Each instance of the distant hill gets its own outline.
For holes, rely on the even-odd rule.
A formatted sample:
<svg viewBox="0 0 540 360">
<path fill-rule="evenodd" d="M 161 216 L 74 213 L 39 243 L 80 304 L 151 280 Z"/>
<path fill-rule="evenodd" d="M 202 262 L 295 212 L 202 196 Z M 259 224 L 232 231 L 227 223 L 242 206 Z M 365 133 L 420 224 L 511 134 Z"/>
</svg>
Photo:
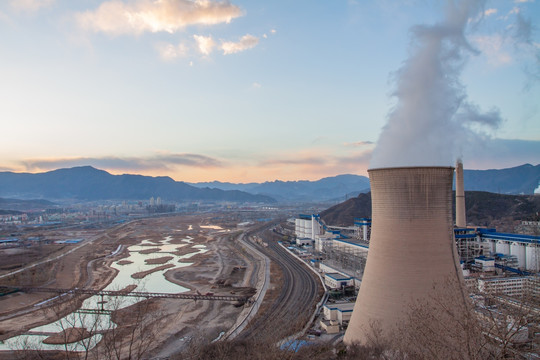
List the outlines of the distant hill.
<svg viewBox="0 0 540 360">
<path fill-rule="evenodd" d="M 25 200 L 4 198 L 0 198 L 0 211 L 11 210 L 17 210 L 10 213 L 15 214 L 19 211 L 36 210 L 41 210 L 45 209 L 50 208 L 56 205 L 56 204 L 50 201 L 41 199 L 35 200 L 36 199 L 29 200 Z"/>
<path fill-rule="evenodd" d="M 197 188 L 182 182 L 177 182 L 169 177 L 155 177 L 136 175 L 112 175 L 105 171 L 88 166 L 83 166 L 35 174 L 6 172 L 0 172 L 0 196 L 23 199 L 75 199 L 88 201 L 92 200 L 123 199 L 148 199 L 152 197 L 160 197 L 165 200 L 172 201 L 197 200 L 214 201 L 255 202 L 272 203 L 276 201 L 268 196 L 251 194 L 236 190 L 226 191 L 217 189 Z"/>
<path fill-rule="evenodd" d="M 199 187 L 212 187 L 222 189 L 233 189 L 245 191 L 254 194 L 266 195 L 274 198 L 280 201 L 314 202 L 335 201 L 335 199 L 342 199 L 350 193 L 354 193 L 354 196 L 363 191 L 369 191 L 369 179 L 364 176 L 346 174 L 332 177 L 328 177 L 315 181 L 309 181 L 305 180 L 297 181 L 282 181 L 278 180 L 271 182 L 240 184 L 216 182 L 204 183 L 191 183 L 191 185 Z"/>
<path fill-rule="evenodd" d="M 540 165 L 534 166 L 530 164 L 525 164 L 517 167 L 497 170 L 464 170 L 464 182 L 465 190 L 474 191 L 485 191 L 494 193 L 509 194 L 533 194 L 535 190 L 540 184 Z"/>
<path fill-rule="evenodd" d="M 271 196 L 279 201 L 314 202 L 332 202 L 341 201 L 356 196 L 360 193 L 369 192 L 370 187 L 368 178 L 364 176 L 347 174 L 324 178 L 316 181 L 281 181 L 277 180 L 272 182 L 238 184 L 218 181 L 189 184 L 199 188 L 214 188 L 224 190 L 239 190 L 254 194 L 261 194 Z M 517 167 L 497 170 L 464 170 L 464 181 L 466 190 L 477 191 L 485 191 L 504 194 L 533 194 L 540 183 L 540 165 L 525 164 Z"/>
<path fill-rule="evenodd" d="M 480 226 L 495 226 L 504 221 L 523 220 L 534 218 L 540 211 L 540 195 L 507 195 L 476 191 L 467 191 L 465 196 L 467 223 L 474 224 Z"/>
<path fill-rule="evenodd" d="M 341 226 L 352 226 L 354 222 L 354 218 L 371 217 L 371 193 L 361 193 L 357 197 L 349 199 L 341 203 L 331 207 L 320 213 L 321 217 L 328 225 Z"/>
<path fill-rule="evenodd" d="M 501 228 L 501 226 L 506 226 L 514 220 L 523 220 L 537 216 L 536 214 L 540 212 L 540 195 L 507 195 L 475 191 L 466 191 L 465 196 L 467 223 L 479 226 L 495 226 L 500 229 L 508 231 L 505 227 Z M 322 219 L 329 225 L 342 226 L 349 226 L 353 225 L 354 218 L 367 217 L 371 217 L 371 194 L 360 194 L 358 197 L 350 199 L 344 202 L 331 207 L 320 213 Z"/>
</svg>

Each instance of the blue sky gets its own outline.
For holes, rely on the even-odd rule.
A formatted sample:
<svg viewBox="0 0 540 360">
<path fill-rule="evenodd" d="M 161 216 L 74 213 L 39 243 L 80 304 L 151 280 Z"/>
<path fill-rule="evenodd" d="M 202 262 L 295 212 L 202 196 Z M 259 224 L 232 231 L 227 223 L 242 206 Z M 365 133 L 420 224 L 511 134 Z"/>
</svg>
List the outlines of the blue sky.
<svg viewBox="0 0 540 360">
<path fill-rule="evenodd" d="M 448 7 L 441 1 L 312 1 L 108 0 L 7 0 L 0 3 L 0 81 L 2 141 L 0 170 L 35 172 L 80 165 L 91 165 L 111 172 L 169 176 L 182 181 L 230 181 L 239 182 L 314 179 L 346 173 L 365 175 L 381 131 L 400 99 L 394 96 L 401 68 L 414 51 L 411 45 L 413 26 L 435 24 L 443 20 Z M 459 155 L 468 169 L 500 168 L 540 162 L 540 3 L 532 1 L 489 1 L 471 14 L 463 32 L 471 49 L 463 52 L 462 63 L 455 75 L 469 102 L 481 113 L 497 114 L 498 120 L 492 127 L 474 123 L 464 135 L 458 131 L 448 136 L 458 138 L 442 165 L 451 165 Z M 425 135 L 422 128 L 410 132 L 419 138 Z"/>
</svg>

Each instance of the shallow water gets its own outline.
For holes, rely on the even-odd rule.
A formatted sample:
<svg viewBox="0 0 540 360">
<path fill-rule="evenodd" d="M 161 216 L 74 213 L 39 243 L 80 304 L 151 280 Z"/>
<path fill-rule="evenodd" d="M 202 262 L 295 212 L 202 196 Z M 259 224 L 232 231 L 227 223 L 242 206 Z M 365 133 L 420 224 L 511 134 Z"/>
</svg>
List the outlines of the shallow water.
<svg viewBox="0 0 540 360">
<path fill-rule="evenodd" d="M 119 265 L 117 260 L 111 266 L 119 271 L 115 278 L 104 290 L 121 290 L 130 285 L 137 285 L 133 291 L 159 293 L 180 293 L 190 290 L 169 281 L 163 276 L 166 271 L 192 265 L 192 263 L 183 261 L 197 254 L 207 252 L 206 246 L 201 244 L 194 245 L 192 253 L 179 256 L 171 253 L 194 242 L 191 237 L 181 240 L 187 244 L 170 244 L 172 237 L 168 236 L 159 241 L 145 240 L 138 244 L 128 247 L 129 256 L 120 260 L 125 260 L 133 262 L 125 265 Z M 83 327 L 92 332 L 110 329 L 116 326 L 108 314 L 87 314 L 76 311 L 57 321 L 31 329 L 30 332 L 43 333 L 56 333 L 71 327 Z M 0 350 L 38 349 L 45 350 L 66 349 L 65 345 L 52 345 L 41 343 L 50 335 L 23 335 L 11 338 L 0 343 Z M 146 299 L 133 297 L 110 297 L 92 296 L 84 301 L 80 309 L 95 309 L 114 310 L 123 308 Z M 92 337 L 79 342 L 67 345 L 67 349 L 71 351 L 82 351 L 86 348 L 93 348 L 101 339 L 101 334 Z M 165 264 L 173 264 L 173 267 L 157 271 L 147 275 L 142 279 L 134 279 L 130 276 L 136 273 L 153 269 Z M 147 264 L 144 260 L 164 257 L 173 256 L 170 260 L 163 264 Z M 153 248 L 160 248 L 159 252 L 147 254 L 140 254 L 141 250 Z"/>
</svg>

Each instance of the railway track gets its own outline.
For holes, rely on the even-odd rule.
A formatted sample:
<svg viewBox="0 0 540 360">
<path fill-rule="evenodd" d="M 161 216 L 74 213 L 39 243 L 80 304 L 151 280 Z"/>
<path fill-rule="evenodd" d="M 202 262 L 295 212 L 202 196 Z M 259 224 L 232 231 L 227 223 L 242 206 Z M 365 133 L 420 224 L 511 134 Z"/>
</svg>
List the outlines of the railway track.
<svg viewBox="0 0 540 360">
<path fill-rule="evenodd" d="M 267 228 L 256 233 L 267 244 L 267 248 L 256 244 L 257 249 L 266 255 L 281 269 L 283 276 L 280 293 L 262 313 L 257 315 L 248 326 L 237 338 L 238 340 L 275 341 L 295 333 L 303 327 L 310 317 L 318 300 L 319 286 L 319 281 L 307 268 L 291 255 L 275 241 L 271 240 L 272 235 Z"/>
</svg>

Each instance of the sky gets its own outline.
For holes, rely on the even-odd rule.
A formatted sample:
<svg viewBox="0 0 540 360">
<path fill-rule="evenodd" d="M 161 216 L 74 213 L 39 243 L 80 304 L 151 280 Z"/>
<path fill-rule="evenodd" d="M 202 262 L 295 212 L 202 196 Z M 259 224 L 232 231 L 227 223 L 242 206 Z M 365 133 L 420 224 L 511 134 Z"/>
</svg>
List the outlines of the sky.
<svg viewBox="0 0 540 360">
<path fill-rule="evenodd" d="M 443 61 L 437 80 L 453 90 L 455 105 L 443 118 L 461 126 L 434 138 L 422 127 L 411 127 L 404 121 L 395 132 L 398 137 L 404 132 L 414 139 L 401 142 L 385 138 L 383 130 L 403 107 L 404 91 L 422 78 L 433 79 L 431 72 L 414 62 L 420 52 L 419 28 L 436 33 L 454 22 L 448 7 L 464 7 L 465 2 L 366 0 L 227 1 L 195 0 L 5 0 L 0 2 L 0 121 L 2 136 L 0 143 L 0 171 L 39 172 L 68 167 L 88 165 L 117 174 L 127 173 L 171 177 L 177 181 L 198 182 L 206 181 L 257 182 L 280 180 L 314 180 L 340 174 L 367 175 L 367 169 L 379 165 L 371 158 L 380 138 L 380 149 L 396 148 L 389 155 L 399 154 L 410 144 L 428 138 L 451 149 L 439 165 L 452 165 L 459 156 L 467 169 L 505 168 L 540 161 L 540 0 L 486 1 L 468 12 L 455 29 L 460 35 L 459 55 L 449 68 Z M 419 104 L 430 100 L 423 96 L 412 97 Z"/>
</svg>

